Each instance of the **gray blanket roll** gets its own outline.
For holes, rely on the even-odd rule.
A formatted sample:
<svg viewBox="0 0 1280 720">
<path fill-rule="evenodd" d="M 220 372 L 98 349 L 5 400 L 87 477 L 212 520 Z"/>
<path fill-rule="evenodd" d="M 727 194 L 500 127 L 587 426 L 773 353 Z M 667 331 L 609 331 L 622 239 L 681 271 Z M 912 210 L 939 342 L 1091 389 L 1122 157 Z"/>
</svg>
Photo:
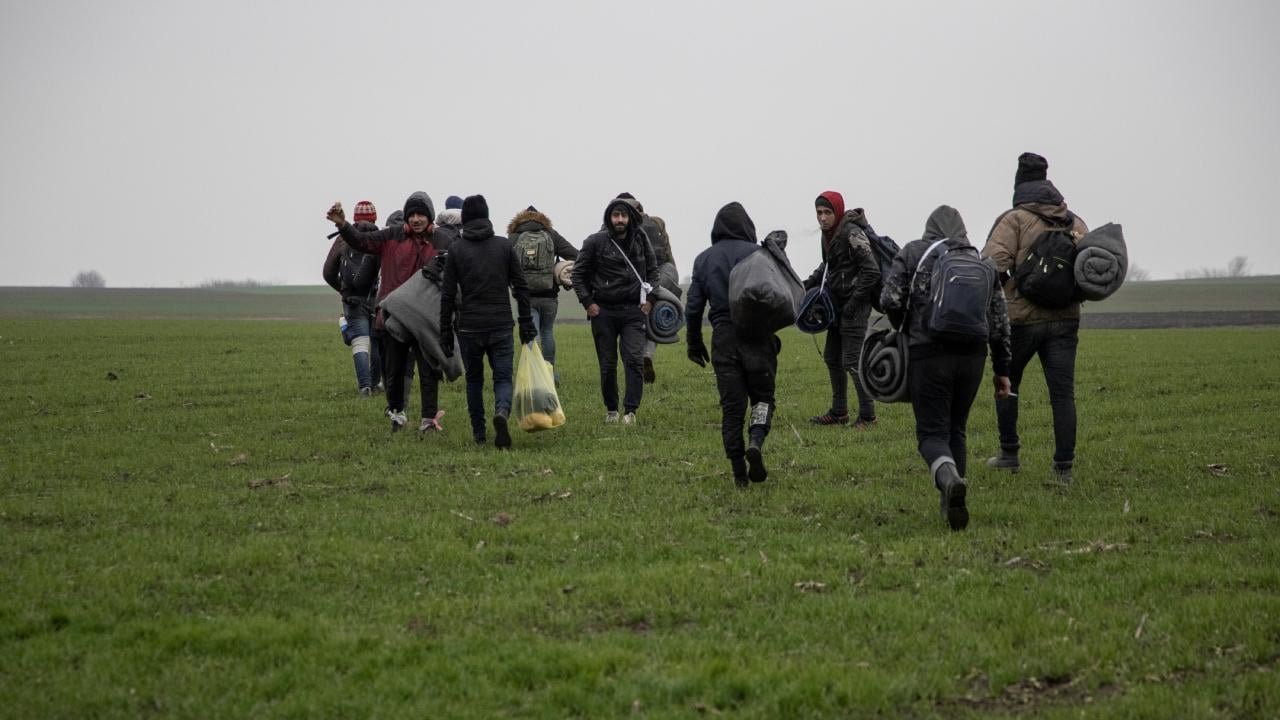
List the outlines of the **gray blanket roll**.
<svg viewBox="0 0 1280 720">
<path fill-rule="evenodd" d="M 387 331 L 399 341 L 416 344 L 425 359 L 451 382 L 462 375 L 462 361 L 456 353 L 451 357 L 445 357 L 440 344 L 439 325 L 441 293 L 439 283 L 438 269 L 434 264 L 414 274 L 411 278 L 385 297 L 380 304 L 386 316 L 385 325 Z"/>
<path fill-rule="evenodd" d="M 875 400 L 884 403 L 910 402 L 910 397 L 907 373 L 908 367 L 908 349 L 906 333 L 901 333 L 886 325 L 876 328 L 885 318 L 876 319 L 864 340 L 857 370 L 862 385 Z"/>
<path fill-rule="evenodd" d="M 652 292 L 653 302 L 646 320 L 646 334 L 649 339 L 660 344 L 673 344 L 679 341 L 678 331 L 684 325 L 684 306 L 680 299 L 668 289 L 660 286 Z"/>
<path fill-rule="evenodd" d="M 1128 261 L 1127 247 L 1119 224 L 1108 223 L 1087 233 L 1078 243 L 1074 269 L 1075 280 L 1083 299 L 1093 301 L 1106 299 L 1122 286 L 1127 273 Z"/>
</svg>

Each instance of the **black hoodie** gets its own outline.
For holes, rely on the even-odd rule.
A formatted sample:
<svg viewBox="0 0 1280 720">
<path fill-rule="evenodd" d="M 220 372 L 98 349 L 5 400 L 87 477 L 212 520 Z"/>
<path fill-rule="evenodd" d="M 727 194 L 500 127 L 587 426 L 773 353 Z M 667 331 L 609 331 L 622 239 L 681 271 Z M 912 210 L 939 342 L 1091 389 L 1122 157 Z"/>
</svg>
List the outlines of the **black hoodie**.
<svg viewBox="0 0 1280 720">
<path fill-rule="evenodd" d="M 737 202 L 731 202 L 720 209 L 715 218 L 711 232 L 711 247 L 701 252 L 695 260 L 686 308 L 686 320 L 689 338 L 700 334 L 704 306 L 710 304 L 709 318 L 713 328 L 730 323 L 729 276 L 733 267 L 759 249 L 755 226 L 742 205 Z"/>
<path fill-rule="evenodd" d="M 452 330 L 455 306 L 458 314 L 457 331 L 463 333 L 479 333 L 509 330 L 513 327 L 510 298 L 514 294 L 520 318 L 531 317 L 527 284 L 511 242 L 508 238 L 495 235 L 491 222 L 486 217 L 469 220 L 463 226 L 461 239 L 452 244 L 446 258 L 442 281 L 441 326 L 442 335 Z"/>
<path fill-rule="evenodd" d="M 655 290 L 659 285 L 658 265 L 653 247 L 641 230 L 642 217 L 633 205 L 622 199 L 614 199 L 607 205 L 603 216 L 606 229 L 590 236 L 584 241 L 572 274 L 574 290 L 584 308 L 593 304 L 616 307 L 638 306 L 641 301 L 641 285 L 637 272 Z M 625 238 L 614 238 L 609 220 L 611 212 L 616 207 L 626 207 L 630 220 Z M 652 295 L 645 300 L 652 302 Z"/>
</svg>

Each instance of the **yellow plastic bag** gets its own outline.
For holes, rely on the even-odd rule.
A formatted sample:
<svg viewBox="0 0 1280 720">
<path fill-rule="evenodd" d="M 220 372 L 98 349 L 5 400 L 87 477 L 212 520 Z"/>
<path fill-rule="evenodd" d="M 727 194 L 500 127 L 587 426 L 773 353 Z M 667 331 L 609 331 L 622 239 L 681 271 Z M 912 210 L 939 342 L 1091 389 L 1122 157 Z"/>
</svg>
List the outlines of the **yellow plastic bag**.
<svg viewBox="0 0 1280 720">
<path fill-rule="evenodd" d="M 537 340 L 521 348 L 516 374 L 512 405 L 512 413 L 521 429 L 530 432 L 554 428 L 564 424 L 565 416 L 556 391 L 552 366 L 544 360 Z"/>
</svg>

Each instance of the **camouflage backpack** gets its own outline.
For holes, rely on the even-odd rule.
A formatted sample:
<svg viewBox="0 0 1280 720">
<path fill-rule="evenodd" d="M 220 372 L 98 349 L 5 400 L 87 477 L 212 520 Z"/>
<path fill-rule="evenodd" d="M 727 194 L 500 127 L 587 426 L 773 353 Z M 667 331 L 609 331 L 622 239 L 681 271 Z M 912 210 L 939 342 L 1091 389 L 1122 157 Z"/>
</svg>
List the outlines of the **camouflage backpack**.
<svg viewBox="0 0 1280 720">
<path fill-rule="evenodd" d="M 554 273 L 555 257 L 554 240 L 550 232 L 544 229 L 521 232 L 515 240 L 514 247 L 530 291 L 539 292 L 551 290 L 556 286 Z"/>
</svg>

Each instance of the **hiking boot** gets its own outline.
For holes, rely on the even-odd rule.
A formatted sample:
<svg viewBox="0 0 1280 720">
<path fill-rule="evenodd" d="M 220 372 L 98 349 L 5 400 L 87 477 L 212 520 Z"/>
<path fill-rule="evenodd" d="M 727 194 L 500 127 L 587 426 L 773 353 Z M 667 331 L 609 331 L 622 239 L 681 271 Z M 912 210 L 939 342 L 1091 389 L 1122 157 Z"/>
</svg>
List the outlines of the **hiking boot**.
<svg viewBox="0 0 1280 720">
<path fill-rule="evenodd" d="M 487 437 L 483 434 L 479 434 L 473 433 L 473 442 L 478 445 L 485 445 L 487 441 Z"/>
<path fill-rule="evenodd" d="M 738 489 L 746 489 L 749 485 L 749 481 L 747 463 L 743 457 L 731 458 L 731 465 L 734 483 Z"/>
<path fill-rule="evenodd" d="M 1020 463 L 1017 450 L 1011 451 L 1001 449 L 1000 454 L 997 456 L 988 458 L 986 463 L 989 468 L 1000 470 L 1007 470 L 1013 473 L 1017 473 L 1020 469 Z"/>
<path fill-rule="evenodd" d="M 622 417 L 622 424 L 627 425 L 635 425 L 637 421 L 636 415 L 634 411 L 630 411 L 625 413 Z"/>
<path fill-rule="evenodd" d="M 1073 482 L 1072 471 L 1072 463 L 1062 463 L 1055 461 L 1052 467 L 1055 480 L 1062 485 L 1069 485 Z"/>
<path fill-rule="evenodd" d="M 495 447 L 500 448 L 509 448 L 512 444 L 511 437 L 508 430 L 508 418 L 504 415 L 496 415 L 493 419 L 493 424 L 495 431 Z"/>
<path fill-rule="evenodd" d="M 745 456 L 748 466 L 747 478 L 752 482 L 758 483 L 763 482 L 767 479 L 768 473 L 763 461 L 761 449 L 757 443 L 753 442 L 746 448 Z"/>
<path fill-rule="evenodd" d="M 869 430 L 877 421 L 877 417 L 865 418 L 860 417 L 855 421 L 853 422 L 852 427 L 857 430 Z"/>
<path fill-rule="evenodd" d="M 400 411 L 388 411 L 388 416 L 391 422 L 391 430 L 393 433 L 398 432 L 404 428 L 407 422 L 405 414 Z"/>
<path fill-rule="evenodd" d="M 829 411 L 822 415 L 814 416 L 810 418 L 810 423 L 818 425 L 845 425 L 850 421 L 847 412 L 837 414 L 833 411 Z"/>
<path fill-rule="evenodd" d="M 965 502 L 967 491 L 967 482 L 959 476 L 955 464 L 951 462 L 945 462 L 940 465 L 935 474 L 935 482 L 940 494 L 940 513 L 947 521 L 952 530 L 962 530 L 966 528 L 969 520 L 969 515 Z"/>
<path fill-rule="evenodd" d="M 652 360 L 650 357 L 643 357 L 643 367 L 642 371 L 643 381 L 646 384 L 652 384 L 656 381 L 656 376 Z"/>
<path fill-rule="evenodd" d="M 612 410 L 606 412 L 606 415 L 604 421 L 607 424 L 615 424 L 619 422 L 619 415 L 618 411 Z"/>
</svg>

